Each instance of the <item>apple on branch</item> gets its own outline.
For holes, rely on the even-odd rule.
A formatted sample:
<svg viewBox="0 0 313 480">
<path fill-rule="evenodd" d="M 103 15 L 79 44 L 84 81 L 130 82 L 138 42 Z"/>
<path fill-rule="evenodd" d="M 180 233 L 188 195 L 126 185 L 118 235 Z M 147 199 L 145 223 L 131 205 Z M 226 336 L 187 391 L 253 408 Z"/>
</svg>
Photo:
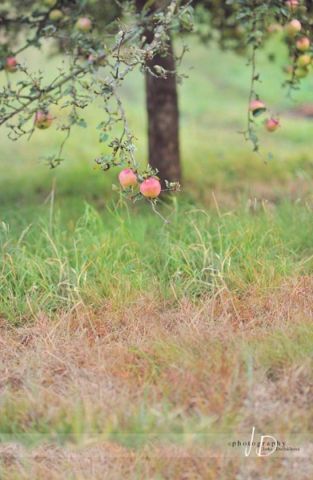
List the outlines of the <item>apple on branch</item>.
<svg viewBox="0 0 313 480">
<path fill-rule="evenodd" d="M 268 132 L 272 132 L 276 131 L 280 124 L 279 120 L 276 119 L 272 117 L 265 120 L 265 127 Z"/>
<path fill-rule="evenodd" d="M 299 20 L 295 19 L 292 20 L 292 21 L 288 23 L 285 27 L 285 32 L 288 37 L 293 37 L 302 30 L 302 26 Z"/>
<path fill-rule="evenodd" d="M 50 127 L 53 121 L 53 116 L 48 111 L 40 110 L 38 111 L 37 111 L 35 115 L 35 119 L 34 124 L 36 128 L 41 129 L 46 129 Z"/>
<path fill-rule="evenodd" d="M 261 101 L 257 99 L 250 101 L 249 110 L 252 112 L 253 116 L 256 116 L 266 111 L 266 107 L 264 103 Z"/>
<path fill-rule="evenodd" d="M 140 186 L 140 191 L 143 196 L 147 198 L 153 199 L 158 197 L 160 195 L 161 191 L 161 185 L 159 180 L 155 177 L 150 177 L 143 181 Z"/>
<path fill-rule="evenodd" d="M 132 187 L 137 185 L 137 177 L 133 170 L 129 168 L 122 170 L 119 174 L 118 178 L 121 185 L 124 188 Z"/>
<path fill-rule="evenodd" d="M 310 41 L 308 37 L 302 37 L 297 40 L 296 45 L 297 49 L 302 52 L 307 51 L 310 47 Z"/>
<path fill-rule="evenodd" d="M 7 72 L 12 73 L 13 73 L 17 71 L 17 67 L 18 63 L 16 58 L 14 56 L 10 56 L 6 58 L 5 65 L 4 67 Z"/>
<path fill-rule="evenodd" d="M 78 19 L 76 23 L 76 29 L 80 31 L 81 32 L 86 33 L 90 31 L 92 27 L 92 21 L 87 17 L 82 17 Z"/>
<path fill-rule="evenodd" d="M 57 22 L 61 20 L 64 16 L 62 11 L 58 9 L 55 9 L 51 11 L 49 15 L 49 19 L 53 22 Z"/>
</svg>

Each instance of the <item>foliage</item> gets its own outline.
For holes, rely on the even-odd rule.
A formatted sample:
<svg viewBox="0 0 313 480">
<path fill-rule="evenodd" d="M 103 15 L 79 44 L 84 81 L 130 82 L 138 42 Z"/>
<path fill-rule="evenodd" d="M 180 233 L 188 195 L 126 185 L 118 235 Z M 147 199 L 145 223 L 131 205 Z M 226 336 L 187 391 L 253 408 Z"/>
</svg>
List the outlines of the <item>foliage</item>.
<svg viewBox="0 0 313 480">
<path fill-rule="evenodd" d="M 136 159 L 135 135 L 129 128 L 126 112 L 119 93 L 120 88 L 128 74 L 138 68 L 153 75 L 165 78 L 174 72 L 167 72 L 157 65 L 151 71 L 146 62 L 158 54 L 166 55 L 168 38 L 172 31 L 179 33 L 193 30 L 193 23 L 191 2 L 178 0 L 142 2 L 144 8 L 136 9 L 134 2 L 101 2 L 94 0 L 48 0 L 28 1 L 15 0 L 1 4 L 1 37 L 0 58 L 8 79 L 0 94 L 0 125 L 7 124 L 10 139 L 16 140 L 23 136 L 31 137 L 35 128 L 48 128 L 53 121 L 45 121 L 53 104 L 67 112 L 66 120 L 57 122 L 57 128 L 64 133 L 64 140 L 58 152 L 47 159 L 53 169 L 63 160 L 63 146 L 73 127 L 86 128 L 87 124 L 82 111 L 93 102 L 100 104 L 103 111 L 103 119 L 98 123 L 99 143 L 109 145 L 111 153 L 99 151 L 96 162 L 101 169 L 106 170 L 113 166 L 127 166 L 135 170 L 139 182 L 158 173 L 149 167 L 141 172 Z M 286 69 L 286 79 L 284 83 L 290 94 L 299 87 L 300 80 L 309 73 L 312 61 L 310 40 L 313 26 L 311 2 L 298 2 L 294 0 L 243 0 L 237 1 L 204 0 L 193 2 L 196 14 L 195 31 L 204 42 L 216 37 L 221 47 L 246 54 L 251 68 L 249 103 L 258 98 L 258 85 L 262 80 L 262 74 L 257 65 L 257 53 L 264 46 L 269 36 L 283 29 L 283 39 L 287 46 L 291 63 Z M 63 61 L 52 80 L 46 81 L 44 72 L 39 69 L 33 72 L 23 60 L 23 52 L 30 48 L 50 48 L 54 47 L 63 52 Z M 243 133 L 246 139 L 252 142 L 255 152 L 260 148 L 254 120 L 258 112 L 248 107 L 247 126 Z M 275 130 L 279 125 L 277 114 L 267 107 L 269 116 L 264 125 L 275 122 Z M 134 201 L 141 197 L 139 191 L 126 191 Z M 120 128 L 118 136 L 112 131 L 116 123 Z M 178 189 L 176 184 L 168 184 L 168 190 Z M 152 40 L 147 40 L 146 31 L 152 32 Z M 36 122 L 38 111 L 44 122 Z"/>
<path fill-rule="evenodd" d="M 264 47 L 266 42 L 271 35 L 282 32 L 282 38 L 288 47 L 290 63 L 286 68 L 286 79 L 283 86 L 287 87 L 289 95 L 298 88 L 302 78 L 308 75 L 312 63 L 310 38 L 312 38 L 313 19 L 312 14 L 312 1 L 284 0 L 236 0 L 202 0 L 194 2 L 197 6 L 196 13 L 198 24 L 198 34 L 204 42 L 216 37 L 222 49 L 232 49 L 239 53 L 246 55 L 251 66 L 251 77 L 249 93 L 249 106 L 253 99 L 258 99 L 257 84 L 263 80 L 262 73 L 257 66 L 257 51 Z M 259 150 L 259 143 L 255 125 L 255 115 L 248 107 L 247 124 L 246 130 L 242 132 L 247 140 L 251 141 L 254 151 Z M 307 38 L 308 48 L 299 48 L 298 40 Z M 268 109 L 270 118 L 277 122 L 277 114 Z M 299 23 L 299 30 L 295 31 L 290 25 L 295 21 Z M 303 59 L 304 50 L 308 58 Z M 272 61 L 276 58 L 270 57 L 268 61 Z"/>
<path fill-rule="evenodd" d="M 31 137 L 36 127 L 41 128 L 49 128 L 53 120 L 50 112 L 54 104 L 67 111 L 67 120 L 58 123 L 57 128 L 64 133 L 65 139 L 57 153 L 47 159 L 52 169 L 63 160 L 62 155 L 64 144 L 74 126 L 82 128 L 87 127 L 82 111 L 92 103 L 97 102 L 103 109 L 103 119 L 98 125 L 100 144 L 109 144 L 112 153 L 97 156 L 96 163 L 104 170 L 114 166 L 129 166 L 137 173 L 139 181 L 156 173 L 149 168 L 145 171 L 140 171 L 135 157 L 134 135 L 129 128 L 126 113 L 119 95 L 119 89 L 127 75 L 138 67 L 143 71 L 147 68 L 146 61 L 161 52 L 166 53 L 166 45 L 169 33 L 174 28 L 185 28 L 186 20 L 186 7 L 180 5 L 180 1 L 170 1 L 165 9 L 144 10 L 137 15 L 132 2 L 115 3 L 78 0 L 43 0 L 34 2 L 15 0 L 1 5 L 1 35 L 2 41 L 0 53 L 2 67 L 6 73 L 7 81 L 0 94 L 0 125 L 6 124 L 9 129 L 9 137 L 14 141 L 24 136 Z M 63 50 L 63 60 L 53 79 L 46 83 L 44 70 L 32 71 L 22 59 L 22 55 L 27 49 L 53 47 L 53 45 Z M 144 33 L 150 23 L 154 26 L 152 42 L 147 43 Z M 112 130 L 115 124 L 120 125 L 120 136 L 111 135 Z M 150 74 L 163 77 L 168 73 L 157 69 Z M 178 187 L 170 184 L 169 189 Z M 15 73 L 17 81 L 12 81 Z"/>
</svg>

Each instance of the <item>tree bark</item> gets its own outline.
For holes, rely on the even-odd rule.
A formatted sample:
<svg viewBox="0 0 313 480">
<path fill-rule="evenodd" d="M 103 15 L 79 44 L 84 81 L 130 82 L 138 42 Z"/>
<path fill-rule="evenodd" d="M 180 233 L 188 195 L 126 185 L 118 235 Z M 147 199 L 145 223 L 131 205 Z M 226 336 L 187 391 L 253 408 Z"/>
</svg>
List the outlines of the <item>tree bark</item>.
<svg viewBox="0 0 313 480">
<path fill-rule="evenodd" d="M 148 143 L 149 163 L 151 167 L 158 170 L 158 174 L 164 187 L 164 181 L 181 181 L 181 169 L 179 139 L 179 116 L 177 86 L 177 80 L 175 72 L 175 61 L 172 38 L 170 39 L 166 56 L 158 54 L 151 60 L 147 60 L 147 65 L 152 72 L 155 72 L 154 67 L 157 65 L 170 72 L 165 78 L 155 77 L 146 71 L 146 102 L 148 122 Z M 153 33 L 150 29 L 145 34 L 148 44 L 153 40 Z M 139 12 L 147 0 L 136 0 L 137 10 Z"/>
<path fill-rule="evenodd" d="M 181 173 L 179 139 L 179 117 L 177 87 L 176 77 L 175 73 L 168 74 L 166 78 L 156 78 L 148 72 L 146 74 L 146 100 L 148 120 L 149 162 L 152 168 L 158 169 L 160 180 L 179 181 L 181 180 Z M 175 63 L 172 40 L 168 47 L 168 55 L 165 57 L 157 55 L 148 63 L 149 68 L 153 71 L 155 64 L 171 72 L 175 71 Z"/>
</svg>

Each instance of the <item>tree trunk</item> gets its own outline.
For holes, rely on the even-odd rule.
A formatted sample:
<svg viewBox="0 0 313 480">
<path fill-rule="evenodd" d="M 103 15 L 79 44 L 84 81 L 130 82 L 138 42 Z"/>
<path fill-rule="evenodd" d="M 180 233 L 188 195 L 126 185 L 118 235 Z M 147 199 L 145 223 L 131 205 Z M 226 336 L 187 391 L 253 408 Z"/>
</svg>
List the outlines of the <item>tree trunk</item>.
<svg viewBox="0 0 313 480">
<path fill-rule="evenodd" d="M 158 174 L 164 187 L 164 181 L 181 181 L 181 170 L 179 140 L 179 117 L 177 87 L 177 81 L 175 73 L 168 73 L 166 78 L 155 77 L 146 71 L 146 101 L 148 121 L 149 163 L 151 167 L 158 170 Z M 175 61 L 173 49 L 172 39 L 170 39 L 166 56 L 157 54 L 152 60 L 147 60 L 147 66 L 155 73 L 154 66 L 157 65 L 170 72 L 175 72 Z M 140 12 L 143 7 L 146 3 L 146 0 L 136 0 L 137 11 Z M 153 31 L 148 30 L 144 33 L 149 44 L 153 39 Z M 157 0 L 154 5 L 154 9 L 159 4 Z"/>
<path fill-rule="evenodd" d="M 167 78 L 156 78 L 148 72 L 146 74 L 146 98 L 148 121 L 149 162 L 152 167 L 158 170 L 160 178 L 164 184 L 165 179 L 171 181 L 181 181 L 181 176 L 180 154 L 179 143 L 179 118 L 177 88 L 176 75 L 172 73 L 168 73 Z M 148 62 L 149 67 L 153 72 L 155 64 L 171 72 L 175 71 L 175 62 L 173 50 L 172 40 L 168 47 L 168 55 L 165 57 L 158 55 Z"/>
</svg>

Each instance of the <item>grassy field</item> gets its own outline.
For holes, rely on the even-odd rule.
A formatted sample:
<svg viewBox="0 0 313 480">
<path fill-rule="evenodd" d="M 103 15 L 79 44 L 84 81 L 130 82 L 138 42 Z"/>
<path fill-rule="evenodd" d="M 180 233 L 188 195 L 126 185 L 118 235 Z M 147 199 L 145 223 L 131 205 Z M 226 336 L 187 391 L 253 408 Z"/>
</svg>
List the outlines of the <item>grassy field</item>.
<svg viewBox="0 0 313 480">
<path fill-rule="evenodd" d="M 313 77 L 309 76 L 291 100 L 281 88 L 285 51 L 274 41 L 259 58 L 261 74 L 260 95 L 280 115 L 282 126 L 276 134 L 268 134 L 260 127 L 261 155 L 254 154 L 238 132 L 245 127 L 249 72 L 244 59 L 193 42 L 181 70 L 189 75 L 180 88 L 181 136 L 184 176 L 184 190 L 159 208 L 170 223 L 165 225 L 147 204 L 126 204 L 112 188 L 117 172 L 103 173 L 95 169 L 93 160 L 101 151 L 94 126 L 102 113 L 96 106 L 88 108 L 89 130 L 75 130 L 65 149 L 66 162 L 51 172 L 40 158 L 56 150 L 62 137 L 54 130 L 37 132 L 30 142 L 11 143 L 1 131 L 0 198 L 1 267 L 0 272 L 0 447 L 0 478 L 7 479 L 188 479 L 312 479 L 312 437 L 301 445 L 301 456 L 275 454 L 267 459 L 247 458 L 227 449 L 227 442 L 244 433 L 249 440 L 253 425 L 260 434 L 292 435 L 312 433 L 313 378 L 312 374 L 313 326 L 312 120 L 299 115 L 296 108 L 311 101 Z M 128 80 L 123 91 L 132 128 L 138 139 L 138 158 L 144 163 L 146 147 L 143 80 L 138 74 Z M 46 65 L 48 74 L 59 62 L 55 57 Z M 266 56 L 274 50 L 278 61 L 271 65 Z M 217 438 L 222 442 L 216 452 Z"/>
</svg>

